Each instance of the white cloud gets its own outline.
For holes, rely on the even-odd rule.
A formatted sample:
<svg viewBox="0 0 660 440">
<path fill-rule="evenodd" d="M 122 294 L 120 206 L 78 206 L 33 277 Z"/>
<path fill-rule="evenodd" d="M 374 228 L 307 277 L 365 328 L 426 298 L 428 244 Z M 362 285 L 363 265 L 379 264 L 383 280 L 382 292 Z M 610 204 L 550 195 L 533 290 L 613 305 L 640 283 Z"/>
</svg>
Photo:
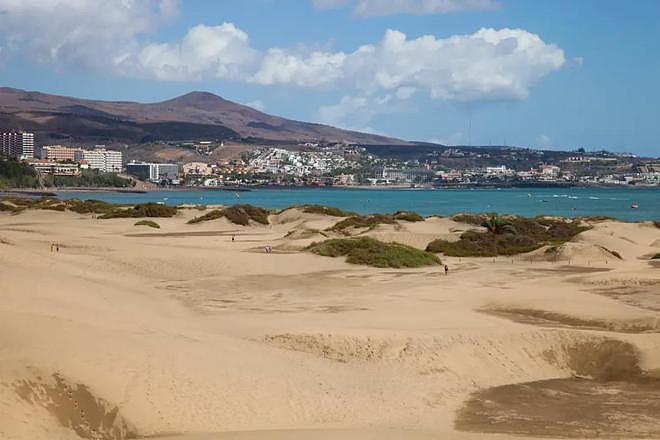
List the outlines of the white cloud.
<svg viewBox="0 0 660 440">
<path fill-rule="evenodd" d="M 164 80 L 200 80 L 206 78 L 228 79 L 237 80 L 243 79 L 247 74 L 247 69 L 258 60 L 259 56 L 258 52 L 250 47 L 247 34 L 229 22 L 218 26 L 198 25 L 190 29 L 182 40 L 176 43 L 148 44 L 135 53 L 117 62 L 117 68 L 127 73 Z"/>
<path fill-rule="evenodd" d="M 27 60 L 48 65 L 92 69 L 112 74 L 161 80 L 189 81 L 219 79 L 266 85 L 287 85 L 312 88 L 341 88 L 352 96 L 364 97 L 373 102 L 380 93 L 404 100 L 423 92 L 435 99 L 467 101 L 524 99 L 537 81 L 567 64 L 563 50 L 555 45 L 546 43 L 537 35 L 521 29 L 482 29 L 472 34 L 440 38 L 430 35 L 410 39 L 401 31 L 387 30 L 380 42 L 363 45 L 352 51 L 309 50 L 302 46 L 294 48 L 270 48 L 262 52 L 252 47 L 247 33 L 231 23 L 209 26 L 201 24 L 190 28 L 180 40 L 167 42 L 147 41 L 154 31 L 178 14 L 178 0 L 0 0 L 0 56 L 5 57 L 19 54 Z M 484 0 L 393 0 L 389 2 L 359 0 L 359 5 L 421 5 L 429 10 L 450 9 L 456 5 L 475 4 Z M 319 7 L 330 7 L 343 0 L 316 0 Z"/>
<path fill-rule="evenodd" d="M 305 57 L 280 49 L 271 49 L 253 78 L 254 82 L 262 84 L 293 84 L 301 86 L 327 86 L 341 83 L 346 87 L 354 87 L 367 94 L 380 90 L 426 90 L 434 99 L 449 99 L 462 101 L 524 99 L 533 85 L 546 75 L 561 68 L 566 62 L 563 50 L 553 44 L 546 43 L 537 35 L 521 29 L 482 29 L 470 35 L 457 35 L 443 39 L 428 35 L 410 40 L 401 32 L 389 29 L 380 43 L 361 46 L 350 54 L 317 52 Z"/>
<path fill-rule="evenodd" d="M 114 59 L 123 57 L 137 49 L 137 37 L 151 32 L 164 23 L 176 17 L 178 13 L 178 1 L 172 0 L 0 0 L 0 43 L 4 57 L 20 53 L 37 62 L 61 66 L 71 65 L 103 69 Z"/>
<path fill-rule="evenodd" d="M 401 14 L 423 15 L 432 14 L 439 14 L 464 11 L 475 11 L 490 10 L 499 8 L 500 4 L 493 0 L 359 0 L 355 1 L 349 0 L 314 0 L 313 2 L 316 7 L 320 9 L 332 9 L 354 4 L 353 14 L 363 17 L 378 16 L 385 16 Z"/>
<path fill-rule="evenodd" d="M 249 81 L 263 85 L 286 84 L 293 84 L 298 86 L 313 87 L 326 85 L 339 79 L 345 74 L 342 70 L 346 57 L 342 52 L 330 53 L 315 51 L 307 55 L 299 55 L 283 49 L 271 48 L 266 54 L 258 71 Z"/>
</svg>

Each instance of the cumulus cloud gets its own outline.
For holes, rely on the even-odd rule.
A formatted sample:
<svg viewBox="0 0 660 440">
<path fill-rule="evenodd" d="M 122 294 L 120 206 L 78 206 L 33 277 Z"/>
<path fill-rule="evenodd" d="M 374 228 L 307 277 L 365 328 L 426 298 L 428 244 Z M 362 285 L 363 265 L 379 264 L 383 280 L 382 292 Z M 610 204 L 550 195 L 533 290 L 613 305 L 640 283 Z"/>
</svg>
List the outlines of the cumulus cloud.
<svg viewBox="0 0 660 440">
<path fill-rule="evenodd" d="M 470 35 L 458 35 L 443 39 L 428 35 L 409 40 L 404 33 L 389 29 L 380 43 L 364 45 L 351 53 L 314 53 L 306 57 L 297 55 L 282 49 L 272 49 L 264 60 L 261 67 L 251 80 L 260 84 L 293 84 L 301 86 L 326 86 L 336 84 L 357 88 L 367 94 L 380 90 L 426 90 L 432 98 L 465 101 L 496 99 L 523 99 L 527 97 L 530 89 L 536 82 L 548 74 L 561 68 L 567 62 L 563 50 L 555 45 L 546 43 L 537 35 L 521 29 L 490 29 L 482 29 Z"/>
<path fill-rule="evenodd" d="M 311 88 L 340 88 L 353 97 L 340 104 L 343 112 L 363 106 L 385 107 L 378 101 L 386 98 L 404 101 L 417 94 L 425 94 L 434 99 L 466 101 L 524 99 L 537 81 L 567 64 L 562 48 L 545 42 L 537 35 L 522 29 L 482 29 L 470 34 L 441 38 L 431 35 L 410 38 L 398 30 L 387 30 L 380 41 L 363 45 L 352 51 L 309 50 L 304 47 L 255 49 L 250 43 L 248 34 L 232 23 L 211 26 L 202 24 L 192 27 L 179 40 L 166 42 L 150 41 L 155 30 L 178 15 L 178 0 L 0 0 L 0 57 L 19 55 L 36 63 L 94 69 L 112 74 L 161 80 L 186 81 L 221 79 L 271 86 L 282 85 Z M 460 4 L 474 6 L 485 0 L 393 0 L 386 2 L 358 0 L 358 5 L 402 8 L 417 5 L 428 11 L 450 10 Z M 341 111 L 339 107 L 329 106 L 321 112 L 328 121 Z M 345 0 L 316 0 L 318 7 L 333 7 Z"/>
<path fill-rule="evenodd" d="M 355 1 L 347 0 L 314 0 L 314 5 L 320 9 L 332 9 L 352 4 L 354 4 L 353 14 L 362 17 L 381 16 L 385 16 L 401 14 L 423 15 L 434 14 L 439 14 L 463 11 L 478 11 L 496 9 L 501 5 L 493 0 L 359 0 Z"/>
<path fill-rule="evenodd" d="M 137 37 L 152 32 L 161 25 L 178 16 L 178 0 L 0 0 L 0 45 L 4 57 L 20 53 L 33 60 L 58 66 L 74 65 L 102 69 L 115 58 L 121 58 L 138 49 Z"/>
<path fill-rule="evenodd" d="M 247 75 L 247 69 L 258 60 L 259 56 L 258 52 L 250 47 L 247 34 L 229 22 L 218 26 L 198 25 L 190 29 L 181 41 L 173 43 L 147 44 L 133 54 L 116 61 L 117 68 L 127 73 L 164 80 L 198 80 L 209 78 L 240 80 Z"/>
<path fill-rule="evenodd" d="M 334 82 L 343 77 L 344 73 L 342 69 L 347 56 L 342 52 L 330 53 L 315 51 L 307 55 L 299 55 L 283 49 L 271 48 L 266 54 L 258 71 L 249 81 L 263 85 L 286 84 L 308 87 L 323 86 Z"/>
</svg>

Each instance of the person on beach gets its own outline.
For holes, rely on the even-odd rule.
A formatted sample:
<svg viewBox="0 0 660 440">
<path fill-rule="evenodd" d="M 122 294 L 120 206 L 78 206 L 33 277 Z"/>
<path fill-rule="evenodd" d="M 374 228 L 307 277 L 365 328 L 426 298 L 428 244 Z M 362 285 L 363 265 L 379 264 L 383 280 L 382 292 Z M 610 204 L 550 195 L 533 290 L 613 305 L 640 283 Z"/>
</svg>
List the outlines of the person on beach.
<svg viewBox="0 0 660 440">
<path fill-rule="evenodd" d="M 235 237 L 233 234 L 231 240 L 233 242 L 235 241 Z"/>
<path fill-rule="evenodd" d="M 446 276 L 448 275 L 448 271 L 449 269 L 447 265 L 444 265 L 444 271 Z"/>
</svg>

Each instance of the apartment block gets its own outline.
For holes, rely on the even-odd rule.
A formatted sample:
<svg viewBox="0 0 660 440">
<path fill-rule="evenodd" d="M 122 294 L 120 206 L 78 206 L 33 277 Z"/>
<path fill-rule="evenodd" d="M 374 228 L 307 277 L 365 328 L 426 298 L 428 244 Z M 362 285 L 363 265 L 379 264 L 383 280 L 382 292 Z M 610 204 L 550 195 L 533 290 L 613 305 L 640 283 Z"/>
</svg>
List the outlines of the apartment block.
<svg viewBox="0 0 660 440">
<path fill-rule="evenodd" d="M 34 158 L 35 137 L 33 133 L 13 131 L 8 132 L 4 132 L 0 134 L 0 153 L 5 156 L 9 156 L 21 159 L 29 159 Z"/>
<path fill-rule="evenodd" d="M 104 148 L 98 148 L 93 150 L 81 150 L 76 152 L 74 157 L 76 161 L 83 161 L 87 163 L 90 169 L 97 169 L 103 172 L 121 172 L 123 165 L 123 156 L 122 152 L 113 150 L 108 150 Z"/>
</svg>

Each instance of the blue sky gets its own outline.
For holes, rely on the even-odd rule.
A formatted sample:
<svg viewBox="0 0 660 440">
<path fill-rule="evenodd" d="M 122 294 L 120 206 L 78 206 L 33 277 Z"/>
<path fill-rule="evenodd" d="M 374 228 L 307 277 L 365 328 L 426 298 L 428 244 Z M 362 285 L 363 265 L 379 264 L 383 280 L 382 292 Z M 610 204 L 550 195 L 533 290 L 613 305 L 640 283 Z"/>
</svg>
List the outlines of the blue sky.
<svg viewBox="0 0 660 440">
<path fill-rule="evenodd" d="M 491 0 L 117 0 L 0 0 L 0 85 L 89 98 L 151 102 L 166 99 L 194 90 L 204 90 L 286 117 L 381 133 L 406 139 L 431 140 L 453 144 L 508 144 L 534 147 L 608 149 L 660 156 L 660 125 L 658 121 L 660 58 L 659 2 L 654 0 L 629 2 L 606 0 L 541 1 Z"/>
</svg>

